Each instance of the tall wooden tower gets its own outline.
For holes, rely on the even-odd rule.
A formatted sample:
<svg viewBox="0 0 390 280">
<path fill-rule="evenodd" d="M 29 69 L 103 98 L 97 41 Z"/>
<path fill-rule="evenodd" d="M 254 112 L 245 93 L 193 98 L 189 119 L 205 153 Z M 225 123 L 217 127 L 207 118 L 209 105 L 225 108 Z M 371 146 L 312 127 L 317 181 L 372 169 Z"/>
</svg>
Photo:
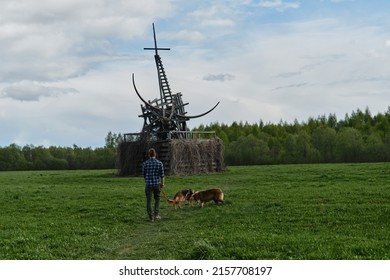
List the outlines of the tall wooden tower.
<svg viewBox="0 0 390 280">
<path fill-rule="evenodd" d="M 207 112 L 193 116 L 187 115 L 185 107 L 189 103 L 184 103 L 180 92 L 172 94 L 170 85 L 160 56 L 158 50 L 170 50 L 170 48 L 158 48 L 154 23 L 153 26 L 154 48 L 144 48 L 144 50 L 153 50 L 157 72 L 159 88 L 159 98 L 156 98 L 152 101 L 146 101 L 141 95 L 136 87 L 134 73 L 132 75 L 133 86 L 136 94 L 142 102 L 141 107 L 142 114 L 138 116 L 144 119 L 142 131 L 139 133 L 130 133 L 124 134 L 124 141 L 119 147 L 118 151 L 119 173 L 122 175 L 140 175 L 140 167 L 146 158 L 146 153 L 148 148 L 153 147 L 157 150 L 158 158 L 163 161 L 166 170 L 164 171 L 169 175 L 182 174 L 191 174 L 220 171 L 224 169 L 223 153 L 223 142 L 212 132 L 191 132 L 187 125 L 187 121 L 204 116 L 214 110 L 219 104 L 219 102 Z"/>
</svg>

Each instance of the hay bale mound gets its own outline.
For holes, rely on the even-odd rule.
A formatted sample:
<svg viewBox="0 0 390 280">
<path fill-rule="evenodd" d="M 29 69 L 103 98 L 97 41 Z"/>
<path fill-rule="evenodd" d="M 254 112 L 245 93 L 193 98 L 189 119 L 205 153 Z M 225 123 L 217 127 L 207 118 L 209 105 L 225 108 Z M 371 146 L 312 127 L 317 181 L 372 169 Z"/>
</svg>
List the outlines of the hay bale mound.
<svg viewBox="0 0 390 280">
<path fill-rule="evenodd" d="M 166 175 L 192 175 L 215 172 L 219 172 L 223 171 L 225 167 L 224 162 L 224 148 L 222 140 L 218 138 L 213 138 L 209 139 L 175 139 L 153 142 L 149 142 L 145 140 L 141 140 L 133 142 L 124 142 L 119 145 L 118 150 L 118 163 L 119 167 L 118 174 L 121 176 L 142 176 L 142 162 L 147 159 L 147 152 L 149 148 L 155 148 L 157 152 L 157 158 L 163 162 Z"/>
<path fill-rule="evenodd" d="M 135 176 L 140 176 L 142 172 L 142 161 L 146 158 L 148 147 L 148 142 L 144 140 L 138 140 L 140 141 L 128 142 L 123 142 L 118 145 L 117 155 L 118 175 L 121 176 L 126 176 L 130 175 Z"/>
</svg>

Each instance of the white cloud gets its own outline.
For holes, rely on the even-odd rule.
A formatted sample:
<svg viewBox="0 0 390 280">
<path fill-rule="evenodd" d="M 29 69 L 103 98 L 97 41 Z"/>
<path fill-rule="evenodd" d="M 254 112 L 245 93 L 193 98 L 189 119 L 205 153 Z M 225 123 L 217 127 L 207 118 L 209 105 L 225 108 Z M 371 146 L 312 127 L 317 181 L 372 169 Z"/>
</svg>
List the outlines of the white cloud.
<svg viewBox="0 0 390 280">
<path fill-rule="evenodd" d="M 84 74 L 98 63 L 109 60 L 111 56 L 115 55 L 118 41 L 129 40 L 144 33 L 157 15 L 162 18 L 169 16 L 174 9 L 169 0 L 161 1 L 156 0 L 132 1 L 89 0 L 83 1 L 70 0 L 64 1 L 35 0 L 23 0 L 19 1 L 0 1 L 0 52 L 2 56 L 2 62 L 0 66 L 0 81 L 37 80 L 43 81 L 50 80 L 65 79 Z"/>
<path fill-rule="evenodd" d="M 43 85 L 37 82 L 29 81 L 22 81 L 17 83 L 16 83 L 6 87 L 1 91 L 0 97 L 9 98 L 16 100 L 23 101 L 38 101 L 42 98 L 47 97 L 57 97 L 61 95 L 72 93 L 78 93 L 74 88 L 63 88 Z"/>
<path fill-rule="evenodd" d="M 205 76 L 204 75 L 203 80 L 210 81 L 219 81 L 223 82 L 232 80 L 234 79 L 234 75 L 228 74 L 209 74 Z"/>
<path fill-rule="evenodd" d="M 219 73 L 223 71 L 234 73 L 235 79 L 225 83 L 208 83 L 198 91 L 204 92 L 208 91 L 213 97 L 221 100 L 220 108 L 214 114 L 229 115 L 230 111 L 239 112 L 234 118 L 252 122 L 257 121 L 261 118 L 265 121 L 277 122 L 281 119 L 291 122 L 296 118 L 300 121 L 323 114 L 336 113 L 338 117 L 343 118 L 345 114 L 357 108 L 363 109 L 368 105 L 373 113 L 387 109 L 383 92 L 390 94 L 390 77 L 386 68 L 390 61 L 390 53 L 383 50 L 384 34 L 377 29 L 368 26 L 348 25 L 336 20 L 322 20 L 318 21 L 305 21 L 268 25 L 271 29 L 261 36 L 247 37 L 241 44 L 239 49 L 230 48 L 231 53 L 222 57 L 217 61 L 213 60 L 208 65 L 202 66 L 204 73 Z M 377 49 L 381 57 L 370 55 L 370 49 Z M 383 94 L 371 94 L 378 91 Z M 220 121 L 224 118 L 218 116 Z"/>
<path fill-rule="evenodd" d="M 233 20 L 229 19 L 223 19 L 219 18 L 221 19 L 205 19 L 202 23 L 203 26 L 208 27 L 232 27 L 236 25 L 236 24 Z"/>
<path fill-rule="evenodd" d="M 163 39 L 174 40 L 183 41 L 188 43 L 189 42 L 202 42 L 206 40 L 206 36 L 200 32 L 199 31 L 189 30 L 185 29 L 187 30 L 181 30 L 177 32 L 173 33 L 169 33 L 163 32 L 159 34 L 159 38 L 165 40 Z"/>
<path fill-rule="evenodd" d="M 347 2 L 356 1 L 354 0 L 330 0 L 330 2 L 336 3 Z"/>
<path fill-rule="evenodd" d="M 260 1 L 258 4 L 259 7 L 267 8 L 271 8 L 275 9 L 279 11 L 283 11 L 289 9 L 296 9 L 300 7 L 300 3 L 298 2 L 288 2 L 281 0 L 275 0 L 271 1 Z"/>
<path fill-rule="evenodd" d="M 199 22 L 200 27 L 207 28 L 211 27 L 212 28 L 216 27 L 221 28 L 232 27 L 236 25 L 234 18 L 234 11 L 232 6 L 226 5 L 213 5 L 213 6 L 203 9 L 196 10 L 188 14 L 188 17 L 192 18 L 195 21 Z"/>
</svg>

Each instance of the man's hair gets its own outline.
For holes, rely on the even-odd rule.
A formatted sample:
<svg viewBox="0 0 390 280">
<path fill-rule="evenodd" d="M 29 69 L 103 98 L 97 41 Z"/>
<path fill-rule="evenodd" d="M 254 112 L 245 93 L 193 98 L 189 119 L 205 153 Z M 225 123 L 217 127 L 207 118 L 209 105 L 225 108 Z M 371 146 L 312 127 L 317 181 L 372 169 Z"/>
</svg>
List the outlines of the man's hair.
<svg viewBox="0 0 390 280">
<path fill-rule="evenodd" d="M 156 157 L 156 150 L 154 148 L 150 148 L 152 149 L 149 149 L 149 157 L 154 158 L 152 157 Z"/>
</svg>

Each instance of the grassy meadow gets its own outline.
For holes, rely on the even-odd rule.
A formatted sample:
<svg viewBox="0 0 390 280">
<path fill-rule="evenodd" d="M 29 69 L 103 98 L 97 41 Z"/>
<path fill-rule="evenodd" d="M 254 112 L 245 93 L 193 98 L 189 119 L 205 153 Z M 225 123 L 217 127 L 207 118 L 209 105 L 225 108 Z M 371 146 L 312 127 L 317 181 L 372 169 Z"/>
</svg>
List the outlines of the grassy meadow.
<svg viewBox="0 0 390 280">
<path fill-rule="evenodd" d="M 0 172 L 0 259 L 46 259 L 217 259 L 349 259 L 390 259 L 390 163 L 369 164 L 331 164 L 228 167 L 224 173 L 196 176 L 166 177 L 166 192 L 171 198 L 179 189 L 190 188 L 197 190 L 220 186 L 225 194 L 225 204 L 220 207 L 208 202 L 203 209 L 198 206 L 190 208 L 186 206 L 176 211 L 162 199 L 160 213 L 163 220 L 150 224 L 147 220 L 143 177 L 117 177 L 114 170 L 84 171 L 50 171 Z"/>
</svg>

